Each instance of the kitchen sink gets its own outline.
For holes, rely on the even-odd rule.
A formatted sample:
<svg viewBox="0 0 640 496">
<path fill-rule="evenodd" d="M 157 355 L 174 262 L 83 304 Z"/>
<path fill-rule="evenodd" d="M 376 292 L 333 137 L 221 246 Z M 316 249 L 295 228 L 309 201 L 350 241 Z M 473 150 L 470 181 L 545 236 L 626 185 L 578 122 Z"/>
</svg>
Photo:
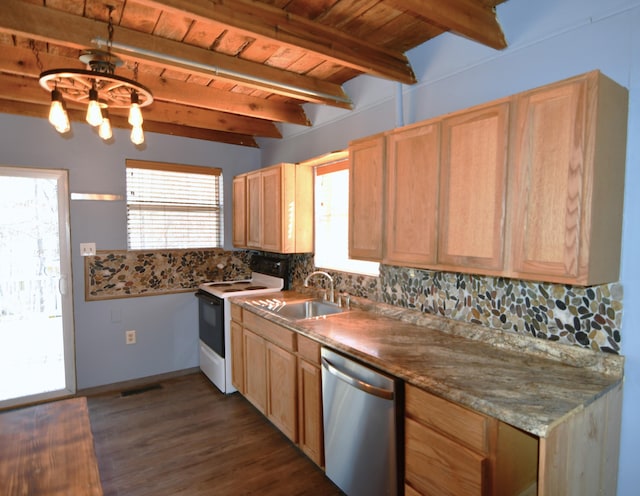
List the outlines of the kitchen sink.
<svg viewBox="0 0 640 496">
<path fill-rule="evenodd" d="M 272 312 L 283 318 L 290 320 L 301 320 L 325 316 L 335 314 L 342 313 L 348 310 L 331 303 L 320 300 L 310 300 L 292 303 L 287 303 L 279 307 L 268 309 Z"/>
</svg>

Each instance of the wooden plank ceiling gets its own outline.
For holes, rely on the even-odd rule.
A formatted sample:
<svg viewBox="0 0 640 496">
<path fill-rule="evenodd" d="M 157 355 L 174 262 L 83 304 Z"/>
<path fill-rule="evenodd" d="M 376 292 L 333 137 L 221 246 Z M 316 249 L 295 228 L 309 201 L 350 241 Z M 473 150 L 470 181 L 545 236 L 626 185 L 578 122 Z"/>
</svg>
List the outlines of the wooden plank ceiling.
<svg viewBox="0 0 640 496">
<path fill-rule="evenodd" d="M 277 122 L 311 126 L 303 106 L 308 103 L 350 109 L 351 101 L 341 85 L 362 73 L 408 84 L 417 82 L 404 52 L 448 31 L 496 49 L 507 47 L 494 7 L 505 0 L 43 0 L 1 0 L 0 5 L 0 112 L 46 117 L 51 96 L 37 84 L 40 71 L 63 67 L 85 69 L 78 58 L 82 50 L 97 48 L 96 38 L 108 39 L 108 5 L 113 6 L 113 52 L 125 62 L 115 73 L 131 79 L 137 66 L 137 79 L 153 92 L 154 102 L 143 110 L 144 130 L 240 145 L 257 146 L 256 137 L 281 138 Z M 128 127 L 123 109 L 110 111 L 114 127 Z M 83 121 L 83 110 L 68 103 L 71 121 Z"/>
</svg>

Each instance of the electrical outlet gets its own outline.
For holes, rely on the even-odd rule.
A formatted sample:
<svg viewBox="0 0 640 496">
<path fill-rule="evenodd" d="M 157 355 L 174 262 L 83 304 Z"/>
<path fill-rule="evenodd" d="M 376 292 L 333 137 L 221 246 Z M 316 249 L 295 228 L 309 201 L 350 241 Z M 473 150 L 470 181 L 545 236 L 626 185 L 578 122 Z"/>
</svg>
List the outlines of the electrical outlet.
<svg viewBox="0 0 640 496">
<path fill-rule="evenodd" d="M 126 344 L 136 344 L 136 331 L 134 330 L 129 330 L 125 332 Z"/>
<path fill-rule="evenodd" d="M 80 248 L 81 256 L 94 256 L 96 253 L 96 244 L 94 243 L 80 243 Z"/>
</svg>

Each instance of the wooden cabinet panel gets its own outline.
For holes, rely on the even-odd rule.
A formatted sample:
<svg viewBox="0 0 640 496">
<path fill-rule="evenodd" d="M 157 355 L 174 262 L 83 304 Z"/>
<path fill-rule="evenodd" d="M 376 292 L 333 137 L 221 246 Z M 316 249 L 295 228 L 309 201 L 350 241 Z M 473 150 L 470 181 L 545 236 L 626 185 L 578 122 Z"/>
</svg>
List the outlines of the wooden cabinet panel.
<svg viewBox="0 0 640 496">
<path fill-rule="evenodd" d="M 481 496 L 487 493 L 487 458 L 483 455 L 477 453 L 462 446 L 413 420 L 407 418 L 405 422 L 405 430 L 406 482 L 411 486 L 424 495 L 452 496 Z"/>
<path fill-rule="evenodd" d="M 268 373 L 267 386 L 268 393 L 267 402 L 267 417 L 286 435 L 294 442 L 297 442 L 297 398 L 296 391 L 297 387 L 296 360 L 295 355 L 267 341 L 266 347 L 267 375 Z"/>
<path fill-rule="evenodd" d="M 584 158 L 586 87 L 586 81 L 580 81 L 550 88 L 533 93 L 519 99 L 518 120 L 519 136 L 515 162 L 520 165 L 516 185 L 522 198 L 515 198 L 516 206 L 515 217 L 520 229 L 514 230 L 514 244 L 513 263 L 515 271 L 532 273 L 541 272 L 556 276 L 578 277 L 579 240 L 582 227 L 580 220 Z"/>
<path fill-rule="evenodd" d="M 478 451 L 484 452 L 488 451 L 487 427 L 491 420 L 487 417 L 457 405 L 412 386 L 406 386 L 405 394 L 406 415 L 411 417 L 426 425 L 430 426 L 443 433 L 457 440 L 463 444 Z"/>
<path fill-rule="evenodd" d="M 494 273 L 504 269 L 503 251 L 506 201 L 507 149 L 509 130 L 509 101 L 499 103 L 460 113 L 445 119 L 442 124 L 442 152 L 439 216 L 438 249 L 438 263 L 442 268 L 469 271 Z"/>
<path fill-rule="evenodd" d="M 295 351 L 296 347 L 296 333 L 255 314 L 247 311 L 244 315 L 244 326 L 260 335 L 270 341 L 289 351 Z"/>
<path fill-rule="evenodd" d="M 387 179 L 386 192 L 385 263 L 418 267 L 431 266 L 436 263 L 436 252 L 438 199 L 440 128 L 439 123 L 431 123 L 402 129 L 387 136 L 386 152 L 386 167 Z"/>
<path fill-rule="evenodd" d="M 261 176 L 259 171 L 246 175 L 246 191 L 247 197 L 246 201 L 247 209 L 246 223 L 247 243 L 248 247 L 260 248 L 262 241 L 262 197 Z"/>
<path fill-rule="evenodd" d="M 618 280 L 619 267 L 626 136 L 627 91 L 596 71 L 575 78 L 517 95 L 511 208 L 512 250 L 512 277 L 540 279 L 552 282 L 590 285 Z"/>
<path fill-rule="evenodd" d="M 242 324 L 234 321 L 231 321 L 231 354 L 232 384 L 240 393 L 244 394 L 244 360 L 243 337 L 243 329 Z"/>
<path fill-rule="evenodd" d="M 351 143 L 349 147 L 349 181 L 350 197 L 349 220 L 349 258 L 378 261 L 382 261 L 383 251 L 384 194 L 384 135 L 378 135 L 373 137 Z"/>
<path fill-rule="evenodd" d="M 243 332 L 244 346 L 243 344 L 245 365 L 244 372 L 244 395 L 258 410 L 265 414 L 267 411 L 267 384 L 266 355 L 266 343 L 263 338 L 245 328 Z"/>
<path fill-rule="evenodd" d="M 246 218 L 247 214 L 246 175 L 241 175 L 233 178 L 232 191 L 232 242 L 234 247 L 243 248 L 247 246 Z"/>
<path fill-rule="evenodd" d="M 273 252 L 281 252 L 282 246 L 283 214 L 286 215 L 283 211 L 282 171 L 280 167 L 273 167 L 262 170 L 261 175 L 262 219 L 262 249 Z M 286 218 L 285 222 L 289 221 L 291 220 Z"/>
<path fill-rule="evenodd" d="M 246 246 L 276 253 L 304 253 L 313 251 L 313 172 L 310 166 L 297 164 L 283 163 L 246 174 Z M 234 215 L 234 226 L 241 226 L 241 219 L 236 220 Z M 234 205 L 235 203 L 235 180 L 242 176 L 235 176 L 234 181 Z"/>
<path fill-rule="evenodd" d="M 321 347 L 320 343 L 300 334 L 298 334 L 297 339 L 298 355 L 313 364 L 320 365 L 320 353 Z"/>
<path fill-rule="evenodd" d="M 299 446 L 306 455 L 319 466 L 323 466 L 324 462 L 323 437 L 322 396 L 321 370 L 319 366 L 302 359 L 298 359 L 298 391 L 299 425 Z"/>
</svg>

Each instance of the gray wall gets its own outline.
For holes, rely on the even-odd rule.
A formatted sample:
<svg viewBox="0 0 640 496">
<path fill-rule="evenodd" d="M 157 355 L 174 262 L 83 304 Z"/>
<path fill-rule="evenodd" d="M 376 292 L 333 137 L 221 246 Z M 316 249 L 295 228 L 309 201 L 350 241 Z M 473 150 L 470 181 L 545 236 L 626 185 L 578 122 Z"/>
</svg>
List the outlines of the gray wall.
<svg viewBox="0 0 640 496">
<path fill-rule="evenodd" d="M 498 7 L 498 15 L 509 44 L 508 49 L 498 52 L 453 35 L 445 34 L 410 52 L 409 57 L 419 81 L 415 86 L 403 86 L 403 112 L 397 112 L 396 84 L 362 77 L 345 85 L 345 89 L 355 102 L 355 112 L 327 109 L 313 109 L 310 113 L 315 126 L 310 130 L 294 126 L 283 126 L 283 141 L 263 140 L 262 165 L 285 161 L 299 161 L 332 150 L 344 148 L 350 140 L 395 127 L 401 114 L 407 124 L 467 107 L 592 70 L 598 69 L 630 90 L 630 97 L 621 277 L 624 293 L 624 310 L 622 322 L 622 353 L 626 356 L 620 473 L 618 495 L 630 496 L 639 494 L 640 480 L 636 451 L 640 443 L 640 427 L 637 420 L 640 410 L 640 248 L 640 229 L 636 226 L 640 215 L 640 139 L 640 0 L 615 0 L 604 2 L 597 0 L 509 0 Z"/>
<path fill-rule="evenodd" d="M 79 389 L 118 382 L 197 366 L 197 305 L 193 293 L 84 302 L 84 260 L 79 254 L 79 243 L 95 242 L 98 250 L 126 250 L 126 205 L 124 201 L 71 201 L 70 210 L 76 349 L 77 383 Z M 130 142 L 126 130 L 114 130 L 115 142 L 106 145 L 85 123 L 72 123 L 73 135 L 70 139 L 60 136 L 46 120 L 0 114 L 0 162 L 4 165 L 69 169 L 70 192 L 119 194 L 125 196 L 125 160 L 129 158 L 218 167 L 223 168 L 224 193 L 227 200 L 225 211 L 225 226 L 231 226 L 231 180 L 234 175 L 260 167 L 260 151 L 256 149 L 148 133 L 144 149 L 139 151 Z M 137 345 L 125 345 L 124 330 L 137 329 Z M 225 248 L 231 249 L 231 229 L 225 229 Z"/>
</svg>

